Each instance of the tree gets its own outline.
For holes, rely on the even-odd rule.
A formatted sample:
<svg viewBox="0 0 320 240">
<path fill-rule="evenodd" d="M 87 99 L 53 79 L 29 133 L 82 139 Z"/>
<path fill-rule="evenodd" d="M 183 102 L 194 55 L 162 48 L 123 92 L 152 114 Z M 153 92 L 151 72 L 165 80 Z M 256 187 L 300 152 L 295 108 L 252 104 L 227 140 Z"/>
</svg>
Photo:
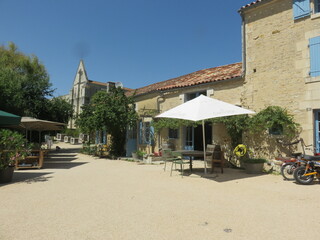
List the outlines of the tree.
<svg viewBox="0 0 320 240">
<path fill-rule="evenodd" d="M 127 97 L 123 89 L 118 87 L 119 88 L 112 88 L 109 92 L 103 91 L 99 91 L 93 96 L 91 100 L 90 105 L 83 107 L 80 117 L 76 122 L 78 126 L 84 130 L 92 131 L 92 128 L 96 130 L 106 130 L 111 136 L 111 143 L 110 150 L 111 154 L 116 156 L 120 156 L 124 154 L 124 149 L 126 138 L 126 131 L 128 126 L 135 126 L 137 119 L 137 114 L 134 105 L 134 101 L 132 97 Z"/>
<path fill-rule="evenodd" d="M 56 98 L 48 99 L 46 101 L 46 105 L 44 105 L 44 109 L 40 112 L 39 118 L 57 122 L 68 123 L 68 120 L 72 117 L 73 109 L 72 104 L 67 101 L 66 100 L 59 97 L 54 97 Z"/>
<path fill-rule="evenodd" d="M 17 50 L 17 47 L 11 42 L 8 47 L 0 46 L 0 95 L 1 109 L 21 116 L 39 117 L 47 104 L 47 97 L 52 96 L 53 91 L 51 83 L 49 81 L 49 77 L 44 65 L 41 64 L 36 56 L 27 56 Z"/>
<path fill-rule="evenodd" d="M 124 154 L 124 149 L 126 138 L 126 130 L 128 126 L 132 126 L 136 124 L 137 119 L 137 115 L 135 110 L 133 98 L 126 96 L 124 90 L 121 88 L 112 88 L 110 92 L 102 91 L 99 92 L 93 96 L 92 103 L 95 107 L 95 113 L 97 126 L 99 130 L 102 130 L 105 126 L 107 131 L 111 136 L 111 153 L 116 156 L 120 156 Z"/>
<path fill-rule="evenodd" d="M 97 128 L 96 125 L 94 111 L 94 107 L 90 104 L 88 105 L 84 105 L 82 106 L 82 110 L 77 119 L 76 120 L 76 124 L 79 129 L 83 132 L 89 134 L 89 136 L 91 136 L 96 129 Z M 89 137 L 89 142 L 91 138 L 91 137 Z"/>
</svg>

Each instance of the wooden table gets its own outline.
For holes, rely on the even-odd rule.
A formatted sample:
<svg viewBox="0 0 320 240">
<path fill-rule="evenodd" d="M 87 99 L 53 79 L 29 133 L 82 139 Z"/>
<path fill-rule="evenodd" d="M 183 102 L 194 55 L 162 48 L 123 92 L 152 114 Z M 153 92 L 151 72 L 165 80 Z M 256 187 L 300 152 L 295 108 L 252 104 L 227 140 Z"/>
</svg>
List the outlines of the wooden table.
<svg viewBox="0 0 320 240">
<path fill-rule="evenodd" d="M 190 168 L 191 173 L 192 171 L 192 163 L 193 157 L 202 157 L 203 159 L 204 155 L 204 151 L 194 150 L 177 150 L 173 152 L 177 153 L 181 153 L 182 156 L 189 157 L 189 161 L 191 162 L 189 164 Z M 206 155 L 210 155 L 213 153 L 209 152 L 206 152 Z"/>
</svg>

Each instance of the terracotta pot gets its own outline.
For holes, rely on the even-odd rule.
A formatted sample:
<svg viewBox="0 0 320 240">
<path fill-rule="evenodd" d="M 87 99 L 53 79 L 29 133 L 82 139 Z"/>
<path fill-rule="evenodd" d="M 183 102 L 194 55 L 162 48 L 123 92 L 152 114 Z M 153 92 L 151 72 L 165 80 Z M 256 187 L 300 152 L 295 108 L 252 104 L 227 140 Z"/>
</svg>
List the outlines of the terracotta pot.
<svg viewBox="0 0 320 240">
<path fill-rule="evenodd" d="M 13 174 L 14 170 L 14 167 L 8 167 L 4 169 L 1 169 L 0 172 L 0 183 L 7 183 L 12 181 Z"/>
</svg>

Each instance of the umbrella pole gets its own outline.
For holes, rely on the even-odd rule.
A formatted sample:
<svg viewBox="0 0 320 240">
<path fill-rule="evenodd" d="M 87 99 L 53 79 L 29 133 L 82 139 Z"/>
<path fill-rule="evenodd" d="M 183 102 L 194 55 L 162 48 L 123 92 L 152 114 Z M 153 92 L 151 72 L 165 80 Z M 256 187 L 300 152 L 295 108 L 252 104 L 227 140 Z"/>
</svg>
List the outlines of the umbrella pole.
<svg viewBox="0 0 320 240">
<path fill-rule="evenodd" d="M 204 120 L 202 120 L 202 124 L 203 136 L 203 143 L 204 159 L 204 172 L 206 175 L 207 171 L 206 158 L 206 153 L 205 138 L 205 127 Z"/>
</svg>

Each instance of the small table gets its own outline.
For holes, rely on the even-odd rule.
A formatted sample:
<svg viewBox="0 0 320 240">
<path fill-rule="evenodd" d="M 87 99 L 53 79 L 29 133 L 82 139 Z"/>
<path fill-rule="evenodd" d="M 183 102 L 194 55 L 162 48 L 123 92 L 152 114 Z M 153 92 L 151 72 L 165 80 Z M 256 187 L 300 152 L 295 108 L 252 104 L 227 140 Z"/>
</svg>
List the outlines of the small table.
<svg viewBox="0 0 320 240">
<path fill-rule="evenodd" d="M 189 162 L 190 160 L 189 167 L 190 165 L 190 170 L 192 173 L 192 163 L 193 157 L 204 157 L 204 151 L 194 150 L 177 150 L 173 152 L 180 153 L 181 153 L 182 156 L 189 157 Z M 210 155 L 213 153 L 209 152 L 206 152 L 206 155 Z"/>
</svg>

